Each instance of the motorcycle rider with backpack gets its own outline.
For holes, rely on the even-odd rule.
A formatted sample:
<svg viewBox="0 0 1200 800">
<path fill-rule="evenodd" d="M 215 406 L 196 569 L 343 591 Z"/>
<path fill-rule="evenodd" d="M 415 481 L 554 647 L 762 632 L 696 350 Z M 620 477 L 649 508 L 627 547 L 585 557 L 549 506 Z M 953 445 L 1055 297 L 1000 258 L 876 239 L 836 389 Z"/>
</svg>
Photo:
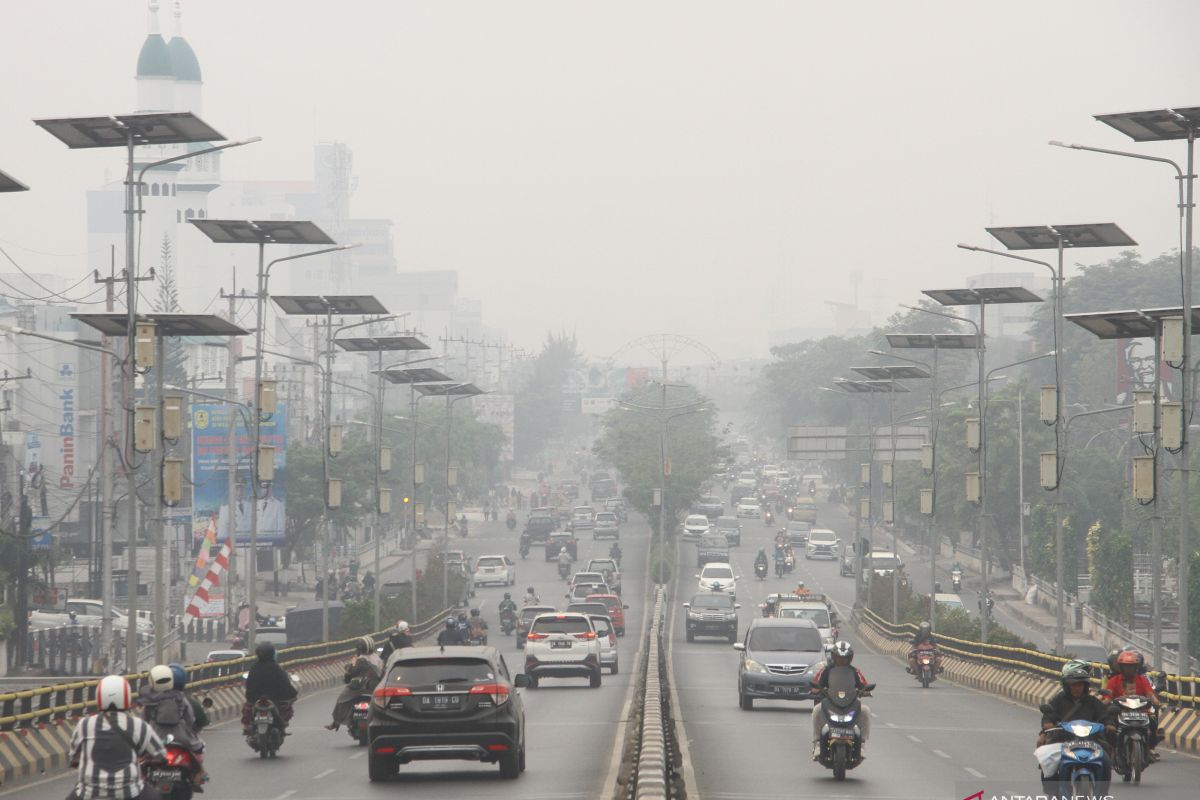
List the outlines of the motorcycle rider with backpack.
<svg viewBox="0 0 1200 800">
<path fill-rule="evenodd" d="M 376 653 L 373 640 L 368 636 L 364 636 L 355 641 L 356 656 L 354 660 L 345 666 L 344 682 L 346 686 L 339 694 L 332 712 L 332 722 L 324 727 L 335 732 L 343 724 L 349 722 L 355 699 L 364 694 L 371 694 L 382 675 L 382 663 Z"/>
<path fill-rule="evenodd" d="M 191 751 L 199 769 L 190 776 L 194 791 L 202 792 L 207 776 L 203 768 L 204 743 L 197 734 L 198 730 L 194 707 L 185 693 L 176 687 L 176 676 L 169 666 L 160 664 L 152 667 L 149 673 L 149 683 L 140 687 L 137 704 L 142 708 L 143 719 L 150 724 L 162 740 L 172 737 L 175 742 Z"/>
<path fill-rule="evenodd" d="M 162 741 L 149 723 L 130 714 L 131 694 L 128 682 L 120 675 L 110 675 L 101 679 L 96 690 L 97 713 L 79 720 L 73 732 L 69 743 L 70 765 L 78 767 L 78 779 L 68 800 L 91 800 L 95 798 L 112 798 L 122 800 L 162 800 L 159 791 L 143 782 L 138 757 L 156 760 L 165 759 L 166 751 Z"/>
<path fill-rule="evenodd" d="M 258 699 L 266 697 L 276 704 L 284 732 L 293 715 L 292 701 L 297 697 L 298 693 L 288 674 L 276 661 L 276 650 L 273 644 L 265 642 L 256 646 L 255 653 L 258 660 L 250 667 L 245 683 L 245 695 L 246 701 L 243 707 L 242 722 L 244 734 L 248 736 L 253 735 L 253 706 Z"/>
</svg>

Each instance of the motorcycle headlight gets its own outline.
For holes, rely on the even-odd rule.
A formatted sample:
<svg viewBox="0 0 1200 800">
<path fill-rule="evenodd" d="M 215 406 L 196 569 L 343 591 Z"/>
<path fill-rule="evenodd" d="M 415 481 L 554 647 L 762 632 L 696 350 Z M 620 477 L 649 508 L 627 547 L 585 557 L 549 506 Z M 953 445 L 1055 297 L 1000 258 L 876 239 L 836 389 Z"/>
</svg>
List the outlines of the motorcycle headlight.
<svg viewBox="0 0 1200 800">
<path fill-rule="evenodd" d="M 829 713 L 828 716 L 829 720 L 833 722 L 844 723 L 849 723 L 853 721 L 855 715 L 853 711 L 851 711 L 845 714 L 837 714 Z"/>
<path fill-rule="evenodd" d="M 744 669 L 748 672 L 760 674 L 767 674 L 767 669 L 762 664 L 750 658 L 746 658 L 744 661 Z"/>
</svg>

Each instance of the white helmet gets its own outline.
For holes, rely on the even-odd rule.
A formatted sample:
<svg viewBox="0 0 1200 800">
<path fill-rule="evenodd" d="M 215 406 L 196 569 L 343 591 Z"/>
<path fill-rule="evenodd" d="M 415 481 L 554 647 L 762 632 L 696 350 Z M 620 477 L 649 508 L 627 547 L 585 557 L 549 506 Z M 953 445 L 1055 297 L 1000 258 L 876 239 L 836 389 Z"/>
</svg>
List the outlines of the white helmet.
<svg viewBox="0 0 1200 800">
<path fill-rule="evenodd" d="M 96 698 L 97 706 L 100 711 L 106 711 L 113 710 L 124 711 L 128 710 L 131 704 L 130 687 L 125 678 L 119 675 L 110 675 L 101 679 L 97 685 Z"/>
<path fill-rule="evenodd" d="M 156 691 L 163 692 L 171 690 L 174 684 L 174 676 L 169 666 L 160 664 L 152 667 L 149 673 L 150 686 Z"/>
<path fill-rule="evenodd" d="M 410 626 L 408 622 L 404 620 L 399 620 L 396 624 L 396 630 L 400 633 L 408 633 L 410 629 Z"/>
</svg>

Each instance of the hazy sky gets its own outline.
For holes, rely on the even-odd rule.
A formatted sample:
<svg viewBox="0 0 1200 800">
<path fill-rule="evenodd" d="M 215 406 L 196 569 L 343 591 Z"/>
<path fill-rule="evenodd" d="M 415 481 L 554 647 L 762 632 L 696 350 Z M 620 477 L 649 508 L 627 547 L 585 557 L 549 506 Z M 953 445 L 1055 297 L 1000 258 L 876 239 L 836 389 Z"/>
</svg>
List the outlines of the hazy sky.
<svg viewBox="0 0 1200 800">
<path fill-rule="evenodd" d="M 205 119 L 231 138 L 260 135 L 265 142 L 226 155 L 227 179 L 308 178 L 316 139 L 345 141 L 353 148 L 358 179 L 354 216 L 393 218 L 402 269 L 458 269 L 462 293 L 482 299 L 485 319 L 520 345 L 535 345 L 549 328 L 575 330 L 588 354 L 606 356 L 631 337 L 666 330 L 698 338 L 724 357 L 765 355 L 767 329 L 828 322 L 827 300 L 850 300 L 849 271 L 863 271 L 863 302 L 879 320 L 922 288 L 958 287 L 968 275 L 1009 266 L 954 249 L 957 241 L 988 243 L 984 225 L 1117 221 L 1153 256 L 1178 245 L 1172 175 L 1163 166 L 1048 147 L 1051 138 L 1183 158 L 1183 145 L 1137 146 L 1090 117 L 1097 113 L 1200 104 L 1199 3 L 1191 0 L 757 2 L 571 2 L 338 0 L 185 0 L 185 31 L 205 74 Z M 146 32 L 146 0 L 0 0 L 0 167 L 34 187 L 30 193 L 0 196 L 0 237 L 29 269 L 81 276 L 87 268 L 84 195 L 117 163 L 111 153 L 71 152 L 29 122 L 35 117 L 133 110 L 135 61 Z M 1090 250 L 1071 259 L 1091 264 L 1107 254 Z M 170 1 L 159 14 L 170 36 Z"/>
</svg>

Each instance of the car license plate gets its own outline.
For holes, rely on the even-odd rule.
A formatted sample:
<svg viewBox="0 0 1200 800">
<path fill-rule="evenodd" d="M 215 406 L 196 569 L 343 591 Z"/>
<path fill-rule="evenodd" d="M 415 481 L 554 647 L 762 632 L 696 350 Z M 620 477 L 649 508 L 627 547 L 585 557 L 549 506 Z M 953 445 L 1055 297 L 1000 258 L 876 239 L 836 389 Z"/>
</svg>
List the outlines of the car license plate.
<svg viewBox="0 0 1200 800">
<path fill-rule="evenodd" d="M 1141 712 L 1122 712 L 1119 717 L 1122 721 L 1137 722 L 1149 722 L 1149 715 Z"/>
<path fill-rule="evenodd" d="M 799 694 L 802 687 L 796 686 L 776 686 L 772 688 L 776 694 L 791 695 Z"/>
<path fill-rule="evenodd" d="M 568 649 L 572 648 L 573 644 L 570 640 L 562 640 L 560 641 L 551 641 L 551 649 Z"/>
<path fill-rule="evenodd" d="M 462 702 L 462 695 L 456 694 L 451 695 L 422 695 L 420 701 L 420 705 L 422 709 L 431 710 L 451 710 L 461 708 Z"/>
<path fill-rule="evenodd" d="M 178 770 L 163 768 L 156 768 L 149 770 L 148 775 L 149 781 L 156 784 L 169 783 L 176 783 L 180 782 L 180 774 Z"/>
</svg>

